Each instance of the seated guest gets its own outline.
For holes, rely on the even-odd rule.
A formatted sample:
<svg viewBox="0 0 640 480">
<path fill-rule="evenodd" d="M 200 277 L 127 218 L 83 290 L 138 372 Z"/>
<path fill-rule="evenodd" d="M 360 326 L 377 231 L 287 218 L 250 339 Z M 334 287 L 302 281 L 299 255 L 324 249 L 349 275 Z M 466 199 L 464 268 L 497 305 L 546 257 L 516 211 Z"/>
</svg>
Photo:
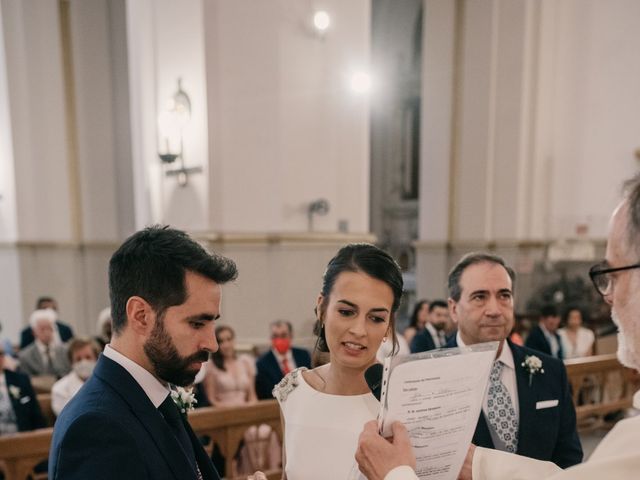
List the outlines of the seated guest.
<svg viewBox="0 0 640 480">
<path fill-rule="evenodd" d="M 100 351 L 103 351 L 105 346 L 109 343 L 111 338 L 112 332 L 112 326 L 111 309 L 107 307 L 100 312 L 98 317 L 97 328 L 98 335 L 94 338 L 96 342 L 100 348 Z"/>
<path fill-rule="evenodd" d="M 60 321 L 56 314 L 56 319 L 55 323 L 57 327 L 54 332 L 54 343 L 65 343 L 73 337 L 73 332 L 70 326 Z M 39 297 L 36 303 L 36 310 L 53 309 L 56 313 L 58 310 L 58 306 L 56 300 L 51 297 Z M 27 327 L 21 331 L 20 349 L 23 349 L 34 342 L 34 338 L 31 327 Z"/>
<path fill-rule="evenodd" d="M 564 355 L 566 359 L 583 357 L 593 355 L 594 351 L 595 336 L 592 330 L 582 326 L 583 320 L 582 311 L 576 307 L 568 308 L 563 317 L 563 322 L 566 326 L 558 330 Z"/>
<path fill-rule="evenodd" d="M 427 318 L 427 322 L 423 330 L 414 336 L 413 340 L 410 345 L 411 349 L 411 353 L 415 353 L 427 351 L 446 346 L 446 337 L 444 329 L 447 325 L 448 319 L 448 306 L 446 302 L 442 300 L 435 300 L 429 305 Z"/>
<path fill-rule="evenodd" d="M 70 366 L 65 347 L 58 344 L 54 344 L 54 333 L 56 314 L 54 310 L 51 309 L 35 310 L 30 317 L 30 324 L 35 340 L 36 341 L 19 352 L 20 370 L 25 373 L 31 376 L 47 375 L 60 378 L 70 372 Z"/>
<path fill-rule="evenodd" d="M 46 427 L 46 422 L 41 412 L 40 407 L 28 376 L 4 369 L 5 352 L 0 345 L 0 435 L 33 430 Z"/>
<path fill-rule="evenodd" d="M 235 333 L 231 327 L 224 325 L 218 325 L 215 331 L 216 339 L 218 343 L 218 350 L 211 354 L 211 360 L 207 364 L 205 377 L 203 383 L 210 404 L 214 406 L 235 406 L 257 401 L 254 385 L 255 374 L 255 363 L 248 355 L 237 356 L 235 349 Z"/>
<path fill-rule="evenodd" d="M 423 331 L 427 322 L 427 320 L 429 309 L 429 300 L 424 299 L 417 302 L 414 307 L 408 326 L 404 329 L 403 335 L 409 345 L 410 345 L 415 335 Z"/>
<path fill-rule="evenodd" d="M 525 343 L 527 347 L 538 351 L 559 359 L 564 359 L 564 353 L 558 332 L 558 328 L 560 323 L 560 317 L 555 306 L 551 305 L 542 306 L 539 324 L 532 329 Z"/>
<path fill-rule="evenodd" d="M 281 381 L 287 373 L 299 367 L 311 368 L 311 357 L 307 350 L 300 348 L 292 347 L 291 343 L 293 336 L 293 328 L 289 321 L 278 320 L 271 323 L 270 327 L 272 348 L 258 359 L 256 363 L 257 370 L 256 379 L 256 392 L 258 399 L 273 399 L 272 393 L 273 387 Z"/>
<path fill-rule="evenodd" d="M 564 365 L 562 361 L 524 347 L 519 347 L 506 340 L 514 325 L 514 309 L 513 288 L 515 273 L 499 256 L 483 253 L 472 253 L 463 257 L 452 269 L 448 279 L 450 313 L 459 330 L 456 338 L 450 346 L 465 346 L 483 342 L 499 341 L 499 348 L 490 374 L 488 387 L 472 442 L 478 446 L 500 450 L 554 463 L 563 469 L 581 462 L 583 454 L 576 428 L 576 416 Z M 529 360 L 538 361 L 542 365 L 529 364 Z"/>
<path fill-rule="evenodd" d="M 95 342 L 88 339 L 76 338 L 69 343 L 68 350 L 68 357 L 72 367 L 72 371 L 54 384 L 51 391 L 52 397 L 52 410 L 57 417 L 64 407 L 73 396 L 77 393 L 91 375 L 96 364 L 99 353 L 99 349 Z"/>
<path fill-rule="evenodd" d="M 206 365 L 206 373 L 203 382 L 209 403 L 214 406 L 238 406 L 257 401 L 254 384 L 256 372 L 254 359 L 247 355 L 237 355 L 235 347 L 235 332 L 231 327 L 224 325 L 216 326 L 215 334 L 218 345 L 218 350 L 211 354 L 211 359 Z M 266 424 L 258 426 L 252 426 L 245 432 L 242 444 L 235 456 L 234 466 L 235 471 L 230 473 L 232 477 L 251 474 L 258 469 L 274 469 L 280 467 L 281 449 L 274 431 Z M 224 476 L 224 458 L 221 453 L 214 450 L 213 461 L 219 473 Z"/>
</svg>

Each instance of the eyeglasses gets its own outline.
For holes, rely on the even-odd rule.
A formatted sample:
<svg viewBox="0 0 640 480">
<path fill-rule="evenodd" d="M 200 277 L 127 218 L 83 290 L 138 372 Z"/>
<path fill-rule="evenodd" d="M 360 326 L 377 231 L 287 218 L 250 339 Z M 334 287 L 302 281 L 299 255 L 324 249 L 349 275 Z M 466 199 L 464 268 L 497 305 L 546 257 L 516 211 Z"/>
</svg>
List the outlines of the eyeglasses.
<svg viewBox="0 0 640 480">
<path fill-rule="evenodd" d="M 612 273 L 639 268 L 640 268 L 640 263 L 638 263 L 621 267 L 611 268 L 602 268 L 607 265 L 601 263 L 591 267 L 589 271 L 589 275 L 597 291 L 603 296 L 611 294 L 613 285 L 613 277 Z"/>
</svg>

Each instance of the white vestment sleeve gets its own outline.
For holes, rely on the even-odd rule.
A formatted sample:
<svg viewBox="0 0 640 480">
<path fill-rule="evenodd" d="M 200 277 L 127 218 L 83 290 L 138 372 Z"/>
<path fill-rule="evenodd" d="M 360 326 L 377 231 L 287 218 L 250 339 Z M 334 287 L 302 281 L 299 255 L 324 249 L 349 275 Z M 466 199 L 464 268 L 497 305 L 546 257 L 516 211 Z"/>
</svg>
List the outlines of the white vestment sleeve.
<svg viewBox="0 0 640 480">
<path fill-rule="evenodd" d="M 395 468 L 389 472 L 387 474 L 384 478 L 384 480 L 419 480 L 412 468 L 408 466 L 400 466 Z"/>
<path fill-rule="evenodd" d="M 551 477 L 555 474 L 563 470 L 552 462 L 537 460 L 504 452 L 480 447 L 476 447 L 474 453 L 472 469 L 472 476 L 473 480 L 540 480 Z"/>
</svg>

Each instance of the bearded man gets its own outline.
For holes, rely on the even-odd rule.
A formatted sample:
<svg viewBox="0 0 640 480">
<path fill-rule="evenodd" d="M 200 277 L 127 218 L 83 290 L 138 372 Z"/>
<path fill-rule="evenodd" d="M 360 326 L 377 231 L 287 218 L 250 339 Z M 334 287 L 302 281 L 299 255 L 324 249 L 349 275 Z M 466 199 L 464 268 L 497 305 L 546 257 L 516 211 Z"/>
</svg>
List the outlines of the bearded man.
<svg viewBox="0 0 640 480">
<path fill-rule="evenodd" d="M 214 333 L 215 322 L 220 316 L 221 285 L 236 279 L 237 271 L 233 261 L 206 251 L 183 232 L 164 227 L 150 227 L 131 236 L 112 256 L 109 266 L 109 284 L 113 325 L 113 337 L 100 357 L 90 378 L 62 412 L 55 425 L 49 460 L 49 479 L 152 479 L 157 480 L 198 479 L 217 480 L 219 476 L 184 416 L 172 399 L 171 388 L 192 385 L 201 366 L 218 347 Z"/>
</svg>

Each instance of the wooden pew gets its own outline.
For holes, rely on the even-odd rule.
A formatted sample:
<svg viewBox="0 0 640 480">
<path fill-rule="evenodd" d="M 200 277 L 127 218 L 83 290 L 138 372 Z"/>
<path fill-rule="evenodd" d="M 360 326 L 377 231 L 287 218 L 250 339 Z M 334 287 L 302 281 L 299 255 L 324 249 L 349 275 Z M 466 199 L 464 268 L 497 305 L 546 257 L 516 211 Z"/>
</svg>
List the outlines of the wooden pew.
<svg viewBox="0 0 640 480">
<path fill-rule="evenodd" d="M 245 432 L 250 426 L 264 424 L 271 426 L 281 441 L 282 435 L 279 406 L 275 400 L 268 400 L 252 405 L 237 407 L 214 408 L 210 407 L 195 410 L 189 413 L 189 421 L 198 436 L 207 436 L 214 440 L 204 446 L 210 455 L 213 448 L 213 442 L 217 443 L 225 456 L 227 472 L 231 472 L 234 453 L 236 452 Z M 33 431 L 1 436 L 0 441 L 0 470 L 4 471 L 6 480 L 24 480 L 30 475 L 35 479 L 45 479 L 47 474 L 39 475 L 33 473 L 33 468 L 42 461 L 47 459 L 53 431 L 52 427 Z M 281 469 L 265 472 L 270 480 L 281 479 Z"/>
<path fill-rule="evenodd" d="M 250 426 L 264 424 L 269 425 L 276 433 L 281 444 L 282 442 L 282 431 L 280 417 L 280 410 L 276 400 L 264 400 L 252 405 L 240 407 L 225 407 L 197 409 L 189 413 L 189 422 L 196 433 L 200 436 L 206 436 L 213 440 L 204 446 L 210 456 L 216 442 L 225 458 L 227 477 L 232 478 L 228 474 L 233 471 L 233 458 L 238 449 L 246 431 Z M 281 469 L 264 472 L 270 480 L 281 479 Z"/>
<path fill-rule="evenodd" d="M 576 407 L 576 413 L 578 424 L 578 429 L 582 431 L 607 426 L 605 418 L 609 414 L 613 414 L 631 407 L 634 393 L 640 388 L 640 375 L 634 370 L 626 368 L 619 363 L 615 354 L 608 354 L 567 360 L 565 364 L 567 369 L 568 379 L 572 387 L 573 400 Z"/>
<path fill-rule="evenodd" d="M 37 398 L 41 411 L 46 422 L 46 427 L 53 427 L 56 417 L 52 409 L 51 402 L 51 393 L 41 393 L 37 394 Z"/>
</svg>

